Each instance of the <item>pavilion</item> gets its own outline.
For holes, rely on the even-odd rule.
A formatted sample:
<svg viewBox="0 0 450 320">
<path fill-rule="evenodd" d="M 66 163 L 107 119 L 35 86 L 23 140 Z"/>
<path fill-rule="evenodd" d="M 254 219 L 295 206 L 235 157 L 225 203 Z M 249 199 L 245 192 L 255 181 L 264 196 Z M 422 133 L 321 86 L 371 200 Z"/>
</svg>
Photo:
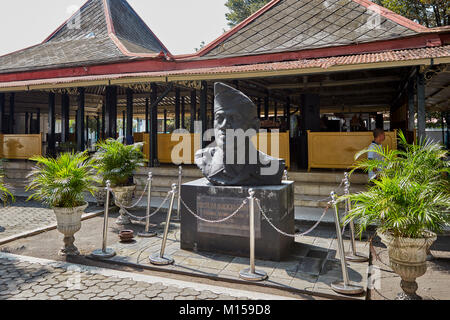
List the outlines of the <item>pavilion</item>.
<svg viewBox="0 0 450 320">
<path fill-rule="evenodd" d="M 194 54 L 173 56 L 125 0 L 90 0 L 40 44 L 0 57 L 0 125 L 2 158 L 25 159 L 37 152 L 35 146 L 50 156 L 67 149 L 86 150 L 89 141 L 121 135 L 146 141 L 150 167 L 167 161 L 167 134 L 178 128 L 185 128 L 193 133 L 195 119 L 202 122 L 202 132 L 212 127 L 213 85 L 218 80 L 233 85 L 255 100 L 264 128 L 282 130 L 280 149 L 293 168 L 346 168 L 349 159 L 357 150 L 354 146 L 359 136 L 370 139 L 370 129 L 384 127 L 389 130 L 401 129 L 411 135 L 425 136 L 426 110 L 445 113 L 449 123 L 450 99 L 450 27 L 427 28 L 365 0 L 273 0 L 253 15 Z M 360 114 L 367 132 L 343 132 L 343 122 L 351 126 L 351 115 Z M 341 152 L 345 154 L 341 160 L 329 161 L 330 155 Z M 326 130 L 325 136 L 313 134 Z"/>
</svg>

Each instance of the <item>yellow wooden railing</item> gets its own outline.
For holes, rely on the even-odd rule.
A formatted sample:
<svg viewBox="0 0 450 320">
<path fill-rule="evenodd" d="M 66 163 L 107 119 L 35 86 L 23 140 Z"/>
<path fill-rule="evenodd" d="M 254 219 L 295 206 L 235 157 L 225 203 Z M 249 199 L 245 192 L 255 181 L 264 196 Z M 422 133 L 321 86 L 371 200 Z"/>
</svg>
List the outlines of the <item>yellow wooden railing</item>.
<svg viewBox="0 0 450 320">
<path fill-rule="evenodd" d="M 1 158 L 8 159 L 28 159 L 34 156 L 38 156 L 42 155 L 42 134 L 0 134 L 0 152 Z"/>
<path fill-rule="evenodd" d="M 195 152 L 201 148 L 199 141 L 199 136 L 196 134 L 158 134 L 158 159 L 160 163 L 171 164 L 175 163 L 176 164 L 194 164 L 194 160 Z M 285 159 L 288 169 L 290 166 L 289 132 L 278 133 L 278 137 L 274 136 L 270 133 L 261 133 L 251 139 L 255 146 L 258 142 L 258 150 L 275 157 Z M 135 133 L 134 138 L 135 142 L 144 142 L 144 148 L 143 152 L 147 160 L 150 156 L 149 138 L 151 136 L 147 133 Z M 182 151 L 189 148 L 190 145 L 190 154 L 185 155 Z M 276 151 L 274 144 L 278 144 L 279 148 L 278 153 Z M 173 137 L 175 141 L 171 141 Z M 174 149 L 178 147 L 178 151 Z M 185 149 L 182 148 L 183 145 Z"/>
<path fill-rule="evenodd" d="M 354 165 L 355 161 L 354 157 L 359 151 L 367 149 L 373 140 L 373 132 L 312 132 L 308 131 L 308 168 L 309 172 L 313 168 L 328 168 L 347 169 Z M 386 139 L 383 145 L 387 146 L 391 149 L 397 149 L 397 131 L 386 132 Z"/>
</svg>

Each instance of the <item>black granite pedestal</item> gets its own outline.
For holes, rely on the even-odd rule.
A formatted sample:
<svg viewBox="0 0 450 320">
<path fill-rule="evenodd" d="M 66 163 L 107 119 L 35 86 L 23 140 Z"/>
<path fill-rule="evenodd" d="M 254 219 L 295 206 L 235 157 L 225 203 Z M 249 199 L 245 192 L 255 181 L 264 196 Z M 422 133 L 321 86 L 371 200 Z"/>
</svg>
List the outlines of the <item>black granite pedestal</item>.
<svg viewBox="0 0 450 320">
<path fill-rule="evenodd" d="M 254 189 L 255 197 L 261 200 L 261 206 L 264 212 L 274 225 L 285 232 L 293 234 L 295 230 L 294 205 L 294 182 L 285 182 L 281 185 L 277 186 L 245 187 L 221 187 L 211 185 L 206 178 L 182 184 L 181 193 L 182 199 L 190 209 L 204 219 L 216 221 L 227 217 L 235 211 L 249 195 L 249 189 Z M 189 212 L 185 206 L 181 204 L 181 248 L 185 250 L 225 254 L 236 256 L 249 257 L 249 207 L 247 203 L 232 219 L 222 223 L 212 223 L 201 221 Z M 294 244 L 294 238 L 285 236 L 275 231 L 264 218 L 255 201 L 255 229 L 256 237 L 255 254 L 257 259 L 265 260 L 280 261 L 287 257 Z"/>
</svg>

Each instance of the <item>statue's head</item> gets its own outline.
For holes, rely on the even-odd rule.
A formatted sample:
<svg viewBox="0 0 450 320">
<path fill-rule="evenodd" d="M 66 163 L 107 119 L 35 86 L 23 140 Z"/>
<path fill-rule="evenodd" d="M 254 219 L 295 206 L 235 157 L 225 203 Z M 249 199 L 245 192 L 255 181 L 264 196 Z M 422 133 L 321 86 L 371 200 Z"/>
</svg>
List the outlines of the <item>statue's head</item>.
<svg viewBox="0 0 450 320">
<path fill-rule="evenodd" d="M 220 147 L 224 145 L 227 129 L 231 129 L 235 130 L 240 129 L 246 131 L 253 128 L 256 132 L 260 130 L 260 123 L 257 112 L 257 108 L 250 98 L 245 95 L 241 92 L 229 86 L 222 83 L 215 83 L 214 120 L 214 127 L 216 140 L 216 144 Z"/>
</svg>

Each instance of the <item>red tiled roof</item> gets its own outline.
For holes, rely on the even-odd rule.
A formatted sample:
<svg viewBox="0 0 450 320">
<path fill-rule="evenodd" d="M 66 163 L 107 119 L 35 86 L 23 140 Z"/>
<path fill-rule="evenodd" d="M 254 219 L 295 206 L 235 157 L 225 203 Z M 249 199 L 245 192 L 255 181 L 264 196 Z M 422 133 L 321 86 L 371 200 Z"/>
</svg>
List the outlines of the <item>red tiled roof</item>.
<svg viewBox="0 0 450 320">
<path fill-rule="evenodd" d="M 325 72 L 329 67 L 338 66 L 382 63 L 385 62 L 410 61 L 423 59 L 442 58 L 450 58 L 450 45 L 445 45 L 447 46 L 412 49 L 363 54 L 312 59 L 306 59 L 291 61 L 231 66 L 204 68 L 151 72 L 129 73 L 113 74 L 92 76 L 72 77 L 8 82 L 0 83 L 0 88 L 22 87 L 47 84 L 67 84 L 79 82 L 109 80 L 115 80 L 127 78 L 154 77 L 159 77 L 163 78 L 172 76 L 207 75 L 217 74 L 219 79 L 221 74 L 238 73 L 277 71 L 322 68 Z"/>
</svg>

